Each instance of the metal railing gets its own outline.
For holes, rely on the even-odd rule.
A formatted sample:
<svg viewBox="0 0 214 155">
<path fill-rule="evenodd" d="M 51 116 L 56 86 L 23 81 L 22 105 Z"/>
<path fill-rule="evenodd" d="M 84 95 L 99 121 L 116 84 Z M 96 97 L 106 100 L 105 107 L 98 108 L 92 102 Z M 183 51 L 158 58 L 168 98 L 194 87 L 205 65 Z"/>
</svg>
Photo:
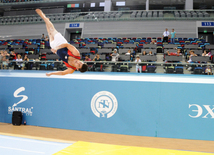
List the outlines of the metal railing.
<svg viewBox="0 0 214 155">
<path fill-rule="evenodd" d="M 176 63 L 154 62 L 143 62 L 139 63 L 131 62 L 120 61 L 116 62 L 108 61 L 85 61 L 84 63 L 88 64 L 88 71 L 91 72 L 127 72 L 134 73 L 138 72 L 145 73 L 152 73 L 173 74 L 202 74 L 206 75 L 208 73 L 207 72 L 211 71 L 211 75 L 212 75 L 212 71 L 214 68 L 214 64 L 206 63 Z M 13 61 L 9 61 L 7 62 L 0 62 L 0 65 L 1 69 L 12 70 L 38 70 L 55 71 L 59 71 L 67 69 L 67 68 L 63 63 L 62 61 Z M 142 69 L 137 69 L 135 68 L 140 68 L 138 66 Z"/>
</svg>

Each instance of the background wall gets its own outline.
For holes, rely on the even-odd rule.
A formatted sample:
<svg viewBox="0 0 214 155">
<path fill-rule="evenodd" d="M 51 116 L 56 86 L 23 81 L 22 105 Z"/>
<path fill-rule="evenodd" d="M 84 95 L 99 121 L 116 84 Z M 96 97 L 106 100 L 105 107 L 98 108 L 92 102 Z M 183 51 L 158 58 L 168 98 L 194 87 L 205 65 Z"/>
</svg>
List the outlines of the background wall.
<svg viewBox="0 0 214 155">
<path fill-rule="evenodd" d="M 69 76 L 57 77 L 56 76 L 51 78 L 45 77 L 45 73 L 35 72 L 37 73 L 25 72 L 8 72 L 1 73 L 0 80 L 0 122 L 11 123 L 12 111 L 17 110 L 23 111 L 24 115 L 24 119 L 30 125 L 77 130 L 131 135 L 174 138 L 208 140 L 214 140 L 213 130 L 214 126 L 213 121 L 214 117 L 213 108 L 213 95 L 214 81 L 212 77 L 198 76 L 177 75 L 173 76 L 153 74 L 154 75 L 146 74 L 119 74 L 103 73 L 97 74 L 87 73 L 83 74 L 75 73 Z M 104 107 L 97 100 L 91 100 L 98 95 L 94 95 L 100 91 L 107 91 L 112 93 L 116 98 L 118 105 L 105 103 L 110 107 Z M 107 113 L 103 116 L 101 113 L 106 110 L 117 109 L 112 117 L 107 118 Z M 99 111 L 98 117 L 93 113 L 92 109 Z M 111 100 L 107 99 L 108 101 L 113 103 L 115 101 L 110 96 Z M 20 100 L 24 98 L 25 102 Z M 110 95 L 103 95 L 105 97 Z"/>
<path fill-rule="evenodd" d="M 48 35 L 45 24 L 27 24 L 25 25 L 8 25 L 0 26 L 1 33 L 0 36 L 1 39 L 13 38 L 16 39 L 36 39 L 41 38 L 42 34 Z M 63 34 L 64 33 L 65 23 L 55 23 L 54 25 L 57 30 Z"/>
<path fill-rule="evenodd" d="M 35 9 L 31 9 L 29 10 L 15 11 L 6 11 L 4 12 L 4 16 L 10 16 L 25 15 L 36 15 L 37 13 L 36 14 Z M 56 8 L 52 9 L 42 9 L 45 14 L 51 14 L 58 13 L 62 13 L 64 12 L 64 8 Z"/>
<path fill-rule="evenodd" d="M 173 27 L 177 33 L 177 37 L 196 37 L 196 21 L 165 21 L 159 20 L 161 21 L 122 21 L 94 22 L 87 22 L 85 23 L 84 32 L 83 36 L 86 37 L 162 37 L 163 33 L 165 30 L 165 28 L 168 28 L 170 32 Z"/>
<path fill-rule="evenodd" d="M 165 30 L 165 28 L 168 28 L 170 32 L 173 27 L 177 33 L 177 37 L 196 37 L 196 21 L 163 21 L 159 20 L 161 21 L 111 21 L 99 22 L 101 21 L 93 22 L 84 22 L 83 34 L 83 37 L 162 37 L 162 35 Z M 1 35 L 0 38 L 26 38 L 40 38 L 42 33 L 48 34 L 47 33 L 45 25 L 46 24 L 32 24 L 28 25 L 10 25 L 0 26 L 1 31 Z M 65 23 L 54 23 L 55 28 L 64 35 Z"/>
</svg>

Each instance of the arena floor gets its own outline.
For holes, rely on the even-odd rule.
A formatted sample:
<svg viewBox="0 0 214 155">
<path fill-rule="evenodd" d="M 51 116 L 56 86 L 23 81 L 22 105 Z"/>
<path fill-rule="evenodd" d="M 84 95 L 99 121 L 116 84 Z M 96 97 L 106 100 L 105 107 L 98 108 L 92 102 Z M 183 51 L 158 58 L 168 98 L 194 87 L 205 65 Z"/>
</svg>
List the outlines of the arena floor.
<svg viewBox="0 0 214 155">
<path fill-rule="evenodd" d="M 112 154 L 142 154 L 140 153 L 149 154 L 157 154 L 155 155 L 165 154 L 214 154 L 214 141 L 191 140 L 177 139 L 136 136 L 124 135 L 110 134 L 90 132 L 69 130 L 52 128 L 33 126 L 26 125 L 16 126 L 6 123 L 0 123 L 0 143 L 1 141 L 0 151 L 4 154 L 10 154 L 11 149 L 17 153 L 21 151 L 23 155 L 23 145 L 25 149 L 24 153 L 31 154 L 50 154 L 55 153 L 56 155 L 63 154 L 76 154 L 80 155 L 85 154 L 99 154 L 103 155 Z M 23 143 L 23 138 L 28 138 L 24 140 L 25 141 L 32 141 L 34 144 L 36 140 L 37 145 L 33 144 L 24 142 Z M 40 148 L 39 145 L 43 145 L 48 151 L 41 150 L 41 146 Z M 5 139 L 9 140 L 10 138 L 11 142 L 6 143 Z M 12 144 L 17 141 L 19 141 L 18 145 Z M 31 145 L 38 146 L 36 148 Z M 22 139 L 17 140 L 17 137 Z M 41 144 L 38 144 L 40 140 Z M 22 148 L 16 148 L 20 146 Z M 6 146 L 4 145 L 9 144 Z"/>
</svg>

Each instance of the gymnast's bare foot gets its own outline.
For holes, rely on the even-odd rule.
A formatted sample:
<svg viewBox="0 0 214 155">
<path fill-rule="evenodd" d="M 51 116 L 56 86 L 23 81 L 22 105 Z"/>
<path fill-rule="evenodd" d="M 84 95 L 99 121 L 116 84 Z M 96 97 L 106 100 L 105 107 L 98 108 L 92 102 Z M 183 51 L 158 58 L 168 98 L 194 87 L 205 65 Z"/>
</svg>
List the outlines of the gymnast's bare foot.
<svg viewBox="0 0 214 155">
<path fill-rule="evenodd" d="M 42 9 L 36 9 L 35 12 L 36 10 L 37 14 L 39 14 L 44 13 L 40 10 Z"/>
<path fill-rule="evenodd" d="M 35 10 L 40 17 L 44 20 L 47 21 L 45 20 L 49 20 L 42 11 L 41 9 L 37 9 Z"/>
</svg>

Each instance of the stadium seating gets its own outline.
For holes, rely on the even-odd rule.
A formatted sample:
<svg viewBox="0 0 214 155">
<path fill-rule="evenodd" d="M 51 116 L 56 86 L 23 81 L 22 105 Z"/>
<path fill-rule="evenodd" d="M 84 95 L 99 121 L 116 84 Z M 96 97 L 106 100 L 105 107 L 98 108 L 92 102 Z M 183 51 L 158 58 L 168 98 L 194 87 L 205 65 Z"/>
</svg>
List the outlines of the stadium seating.
<svg viewBox="0 0 214 155">
<path fill-rule="evenodd" d="M 43 1 L 41 0 L 1 0 L 0 2 L 5 3 L 15 3 L 22 2 L 26 2 L 39 1 Z"/>
<path fill-rule="evenodd" d="M 197 20 L 206 18 L 207 19 L 213 19 L 208 11 L 183 11 L 185 10 L 177 11 L 171 11 L 172 16 L 167 16 L 169 13 L 166 11 L 146 11 L 142 10 L 125 12 L 120 11 L 102 12 L 97 12 L 75 13 L 63 13 L 63 10 L 59 8 L 59 10 L 49 9 L 44 9 L 44 11 L 49 19 L 53 22 L 68 21 L 76 20 L 77 19 L 81 21 L 102 20 L 120 20 L 145 19 L 154 20 L 169 19 L 173 18 L 176 20 L 181 19 L 179 20 L 186 19 Z M 42 19 L 37 15 L 36 14 L 34 10 L 24 10 L 26 11 L 10 12 L 5 12 L 4 16 L 0 17 L 0 24 L 4 24 L 2 25 L 8 24 L 26 24 L 42 22 Z M 12 0 L 9 2 L 7 3 L 12 3 Z M 128 14 L 130 16 L 126 16 Z M 125 15 L 124 19 L 123 15 Z"/>
</svg>

